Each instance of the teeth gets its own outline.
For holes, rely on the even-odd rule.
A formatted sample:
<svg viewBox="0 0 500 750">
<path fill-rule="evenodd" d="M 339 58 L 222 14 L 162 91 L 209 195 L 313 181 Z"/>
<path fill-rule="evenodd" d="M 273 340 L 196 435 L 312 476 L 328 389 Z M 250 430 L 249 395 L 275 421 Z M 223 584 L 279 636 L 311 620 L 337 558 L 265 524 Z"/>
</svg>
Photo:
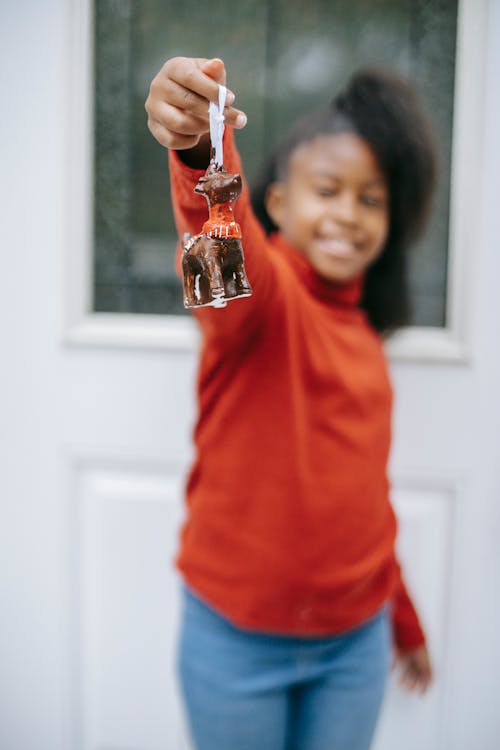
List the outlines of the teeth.
<svg viewBox="0 0 500 750">
<path fill-rule="evenodd" d="M 349 241 L 341 239 L 329 239 L 319 238 L 319 243 L 322 250 L 327 253 L 335 255 L 347 255 L 353 252 L 355 248 L 353 243 Z"/>
</svg>

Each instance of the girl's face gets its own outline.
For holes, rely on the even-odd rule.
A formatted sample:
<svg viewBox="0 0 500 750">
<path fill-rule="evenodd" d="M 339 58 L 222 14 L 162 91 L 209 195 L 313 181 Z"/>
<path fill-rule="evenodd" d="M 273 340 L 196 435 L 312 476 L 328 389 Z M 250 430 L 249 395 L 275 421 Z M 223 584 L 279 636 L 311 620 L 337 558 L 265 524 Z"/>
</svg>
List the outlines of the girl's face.
<svg viewBox="0 0 500 750">
<path fill-rule="evenodd" d="M 345 283 L 359 275 L 381 254 L 387 238 L 389 226 L 389 194 L 385 179 L 372 150 L 363 139 L 352 133 L 319 136 L 312 141 L 299 146 L 291 156 L 286 180 L 269 186 L 265 208 L 285 238 L 302 254 L 307 258 L 319 275 L 332 282 Z"/>
</svg>

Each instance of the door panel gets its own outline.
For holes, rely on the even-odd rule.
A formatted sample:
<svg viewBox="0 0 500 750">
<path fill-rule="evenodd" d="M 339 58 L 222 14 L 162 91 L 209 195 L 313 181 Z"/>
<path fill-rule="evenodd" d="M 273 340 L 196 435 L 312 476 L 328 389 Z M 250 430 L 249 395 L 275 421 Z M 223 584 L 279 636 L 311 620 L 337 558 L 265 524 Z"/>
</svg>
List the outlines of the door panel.
<svg viewBox="0 0 500 750">
<path fill-rule="evenodd" d="M 74 481 L 74 502 L 72 522 L 74 559 L 69 587 L 73 604 L 74 617 L 69 629 L 73 655 L 71 684 L 75 687 L 73 710 L 76 732 L 73 748 L 125 747 L 150 748 L 181 747 L 183 731 L 179 701 L 172 676 L 175 669 L 175 643 L 179 613 L 178 583 L 170 573 L 180 524 L 182 491 L 180 472 L 130 461 L 123 463 L 82 460 L 72 463 Z"/>
</svg>

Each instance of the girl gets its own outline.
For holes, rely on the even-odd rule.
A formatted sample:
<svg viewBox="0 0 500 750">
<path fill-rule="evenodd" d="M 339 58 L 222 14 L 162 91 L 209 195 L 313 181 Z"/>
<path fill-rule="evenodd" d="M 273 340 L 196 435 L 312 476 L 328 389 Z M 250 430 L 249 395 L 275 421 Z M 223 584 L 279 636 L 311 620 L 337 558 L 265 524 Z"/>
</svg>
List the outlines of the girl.
<svg viewBox="0 0 500 750">
<path fill-rule="evenodd" d="M 397 523 L 390 501 L 387 475 L 392 397 L 381 337 L 407 321 L 406 250 L 425 222 L 434 181 L 434 155 L 429 128 L 408 85 L 385 72 L 358 73 L 328 109 L 298 123 L 269 162 L 251 200 L 246 186 L 235 207 L 236 220 L 242 227 L 246 269 L 254 296 L 233 302 L 225 309 L 201 308 L 194 312 L 203 333 L 198 384 L 199 413 L 195 433 L 196 455 L 187 484 L 188 517 L 183 529 L 177 563 L 185 582 L 179 665 L 184 698 L 196 747 L 205 750 L 368 750 L 372 741 L 390 666 L 391 644 L 402 667 L 404 685 L 425 691 L 433 678 L 423 630 L 404 585 L 394 551 Z M 222 60 L 175 58 L 167 62 L 152 83 L 146 106 L 151 132 L 169 151 L 174 213 L 179 234 L 198 232 L 207 217 L 206 202 L 192 191 L 209 160 L 208 101 L 218 101 L 218 84 L 226 80 Z M 242 172 L 231 130 L 245 126 L 246 115 L 233 107 L 234 93 L 227 93 L 224 163 L 230 172 Z"/>
</svg>

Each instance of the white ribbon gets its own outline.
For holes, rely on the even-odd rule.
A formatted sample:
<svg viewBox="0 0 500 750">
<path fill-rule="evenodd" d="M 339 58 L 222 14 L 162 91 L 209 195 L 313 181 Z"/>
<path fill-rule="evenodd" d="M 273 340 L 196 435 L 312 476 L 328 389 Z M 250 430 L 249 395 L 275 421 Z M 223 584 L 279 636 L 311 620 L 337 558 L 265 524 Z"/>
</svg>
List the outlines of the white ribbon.
<svg viewBox="0 0 500 750">
<path fill-rule="evenodd" d="M 226 97 L 226 87 L 219 84 L 219 100 L 218 105 L 210 101 L 209 110 L 210 132 L 210 136 L 212 147 L 215 151 L 213 161 L 219 166 L 223 166 L 223 151 L 222 144 L 224 129 L 224 114 L 223 114 Z"/>
</svg>

